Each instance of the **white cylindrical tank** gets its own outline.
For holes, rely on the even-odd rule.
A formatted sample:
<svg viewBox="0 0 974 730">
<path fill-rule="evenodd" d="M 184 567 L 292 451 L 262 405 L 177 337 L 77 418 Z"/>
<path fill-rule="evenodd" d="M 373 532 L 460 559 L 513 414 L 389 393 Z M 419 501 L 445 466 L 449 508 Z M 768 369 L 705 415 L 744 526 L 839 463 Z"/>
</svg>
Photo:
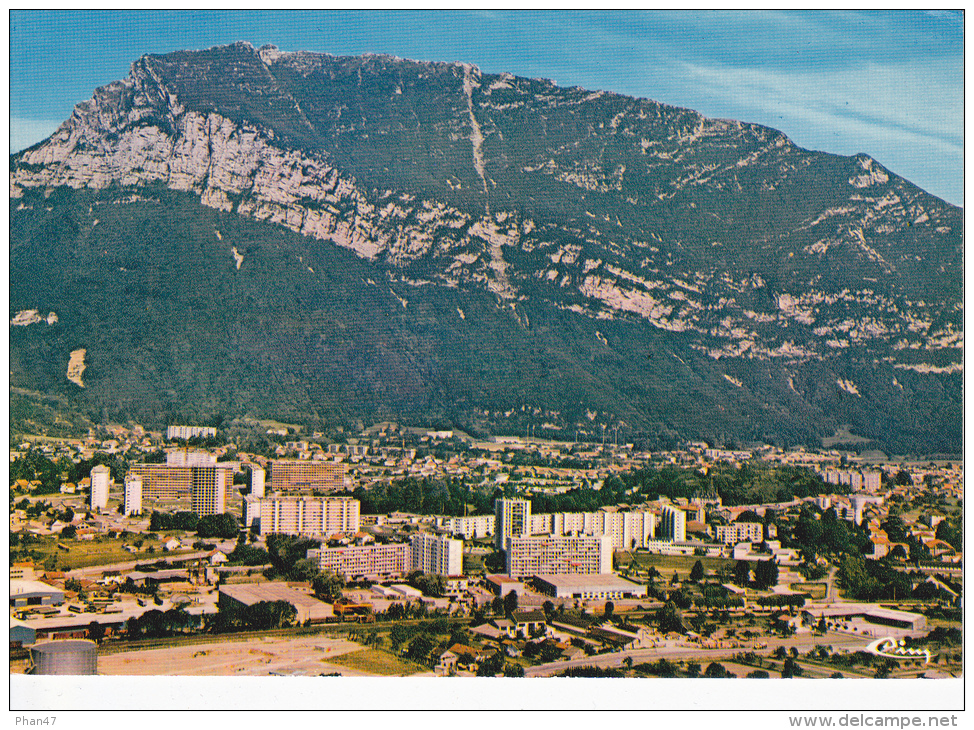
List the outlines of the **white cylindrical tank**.
<svg viewBox="0 0 974 730">
<path fill-rule="evenodd" d="M 58 640 L 36 645 L 30 648 L 31 666 L 31 674 L 40 675 L 97 675 L 97 645 L 91 640 Z"/>
</svg>

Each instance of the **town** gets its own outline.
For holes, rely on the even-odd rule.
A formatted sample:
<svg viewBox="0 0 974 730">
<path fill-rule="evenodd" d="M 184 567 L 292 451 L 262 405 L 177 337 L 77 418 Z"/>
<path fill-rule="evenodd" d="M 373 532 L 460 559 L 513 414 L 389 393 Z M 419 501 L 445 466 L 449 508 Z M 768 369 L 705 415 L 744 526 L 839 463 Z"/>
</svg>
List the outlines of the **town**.
<svg viewBox="0 0 974 730">
<path fill-rule="evenodd" d="M 84 438 L 21 437 L 10 444 L 10 673 L 342 676 L 811 677 L 959 677 L 961 670 L 963 464 L 944 460 L 914 461 L 865 452 L 758 446 L 729 450 L 700 442 L 653 453 L 613 441 L 575 442 L 508 436 L 479 441 L 461 432 L 381 424 L 351 433 L 303 433 L 300 426 L 263 421 L 257 434 L 204 426 L 171 426 L 163 433 L 134 426 L 105 428 Z"/>
</svg>

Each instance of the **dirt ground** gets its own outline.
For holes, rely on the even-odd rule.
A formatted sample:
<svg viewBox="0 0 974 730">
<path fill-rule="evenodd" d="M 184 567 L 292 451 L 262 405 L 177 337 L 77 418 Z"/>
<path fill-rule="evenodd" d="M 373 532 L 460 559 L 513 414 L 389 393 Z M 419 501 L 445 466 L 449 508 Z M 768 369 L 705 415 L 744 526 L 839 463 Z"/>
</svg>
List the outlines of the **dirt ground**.
<svg viewBox="0 0 974 730">
<path fill-rule="evenodd" d="M 345 676 L 375 676 L 364 672 L 329 663 L 329 658 L 364 649 L 361 645 L 351 641 L 316 636 L 293 639 L 278 637 L 268 637 L 241 642 L 218 642 L 181 647 L 138 651 L 98 656 L 98 675 L 181 676 L 255 676 L 286 675 L 315 676 L 322 674 L 340 673 Z"/>
</svg>

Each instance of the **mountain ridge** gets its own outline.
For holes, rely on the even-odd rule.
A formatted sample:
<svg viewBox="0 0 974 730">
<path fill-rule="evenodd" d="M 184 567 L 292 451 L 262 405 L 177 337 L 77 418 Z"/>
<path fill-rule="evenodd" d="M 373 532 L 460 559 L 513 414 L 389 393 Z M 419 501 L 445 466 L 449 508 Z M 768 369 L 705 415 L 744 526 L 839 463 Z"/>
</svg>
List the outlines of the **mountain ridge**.
<svg viewBox="0 0 974 730">
<path fill-rule="evenodd" d="M 480 293 L 511 314 L 510 325 L 529 331 L 538 307 L 598 322 L 628 322 L 638 328 L 637 345 L 651 327 L 720 369 L 728 388 L 743 389 L 770 407 L 795 386 L 796 368 L 827 365 L 829 384 L 809 385 L 827 403 L 859 398 L 893 412 L 889 396 L 906 381 L 937 379 L 940 403 L 957 408 L 962 354 L 962 250 L 959 209 L 933 198 L 863 154 L 849 158 L 801 150 L 775 129 L 703 116 L 655 102 L 501 74 L 483 74 L 469 64 L 413 62 L 383 56 L 339 57 L 238 45 L 140 58 L 127 79 L 101 88 L 48 141 L 11 157 L 11 205 L 42 190 L 130 191 L 157 185 L 194 196 L 206 207 L 273 225 L 348 249 L 402 288 L 396 295 L 407 309 L 411 291 L 427 288 Z M 774 394 L 740 376 L 759 363 L 774 363 Z M 827 416 L 818 434 L 850 419 Z M 32 307 L 11 298 L 11 315 Z M 867 394 L 865 381 L 888 381 Z M 647 378 L 630 372 L 630 385 Z M 897 410 L 897 421 L 917 406 Z"/>
</svg>

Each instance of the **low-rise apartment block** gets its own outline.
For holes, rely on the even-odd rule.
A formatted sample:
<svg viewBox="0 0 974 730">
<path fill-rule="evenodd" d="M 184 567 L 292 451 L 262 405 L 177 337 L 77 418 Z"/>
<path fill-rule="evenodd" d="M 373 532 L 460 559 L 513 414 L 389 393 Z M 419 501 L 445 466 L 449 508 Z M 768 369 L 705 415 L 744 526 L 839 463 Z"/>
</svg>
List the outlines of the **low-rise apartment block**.
<svg viewBox="0 0 974 730">
<path fill-rule="evenodd" d="M 329 570 L 342 575 L 348 580 L 369 579 L 379 579 L 400 576 L 408 571 L 410 545 L 406 543 L 391 543 L 389 544 L 347 545 L 335 547 L 325 547 L 309 550 L 306 557 L 315 562 L 319 570 Z"/>
<path fill-rule="evenodd" d="M 476 515 L 474 516 L 446 516 L 437 518 L 437 527 L 446 530 L 449 534 L 462 537 L 466 540 L 477 539 L 482 537 L 493 536 L 495 532 L 496 515 Z"/>
<path fill-rule="evenodd" d="M 764 537 L 763 523 L 738 522 L 727 525 L 719 525 L 714 528 L 716 540 L 725 544 L 734 545 L 743 542 L 758 543 L 763 541 Z"/>
</svg>

